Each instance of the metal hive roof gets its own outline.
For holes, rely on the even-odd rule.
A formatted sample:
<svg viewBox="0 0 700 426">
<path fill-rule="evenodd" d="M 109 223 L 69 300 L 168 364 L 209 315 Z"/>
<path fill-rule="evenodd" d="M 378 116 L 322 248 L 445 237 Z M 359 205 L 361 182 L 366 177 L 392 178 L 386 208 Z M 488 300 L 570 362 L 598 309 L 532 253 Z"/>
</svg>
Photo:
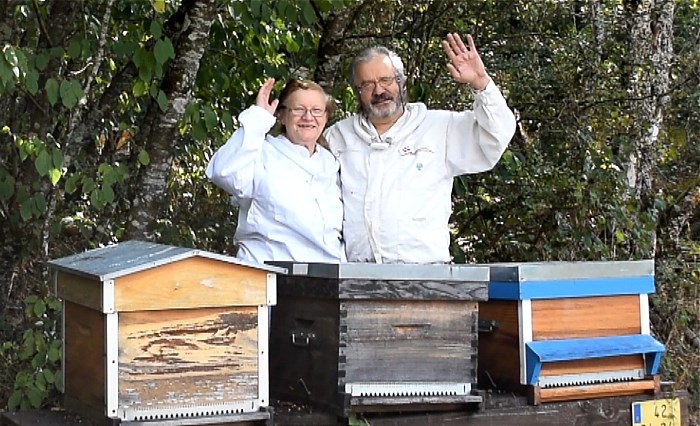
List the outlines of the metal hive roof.
<svg viewBox="0 0 700 426">
<path fill-rule="evenodd" d="M 604 278 L 618 278 L 644 276 L 654 276 L 654 261 L 649 259 L 633 261 L 564 261 L 509 263 L 502 263 L 490 264 L 491 281 L 517 282 L 559 280 L 566 279 L 570 280 Z"/>
<path fill-rule="evenodd" d="M 393 279 L 407 281 L 424 281 L 428 280 L 451 281 L 468 281 L 489 282 L 489 267 L 482 265 L 430 264 L 386 264 L 364 263 L 344 263 L 340 264 L 320 263 L 288 262 L 275 261 L 266 263 L 285 268 L 292 275 L 299 275 L 322 278 L 348 279 L 388 280 Z"/>
<path fill-rule="evenodd" d="M 197 249 L 178 247 L 143 241 L 132 240 L 49 261 L 49 266 L 56 269 L 78 274 L 101 281 L 127 275 L 184 259 L 197 256 L 213 259 L 237 265 L 245 266 L 276 273 L 286 273 L 286 269 L 244 261 L 228 256 L 213 253 Z"/>
</svg>

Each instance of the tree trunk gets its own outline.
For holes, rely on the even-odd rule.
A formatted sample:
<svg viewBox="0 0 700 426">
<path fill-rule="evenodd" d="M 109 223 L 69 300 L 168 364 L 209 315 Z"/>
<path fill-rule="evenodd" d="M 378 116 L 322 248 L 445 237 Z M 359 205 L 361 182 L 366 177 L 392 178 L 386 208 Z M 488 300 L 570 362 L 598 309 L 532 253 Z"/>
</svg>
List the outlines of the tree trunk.
<svg viewBox="0 0 700 426">
<path fill-rule="evenodd" d="M 630 130 L 630 135 L 633 145 L 628 171 L 628 184 L 640 206 L 640 213 L 650 213 L 653 223 L 657 218 L 658 213 L 655 205 L 655 191 L 653 173 L 657 163 L 657 154 L 656 145 L 663 122 L 664 112 L 669 101 L 668 96 L 671 61 L 673 53 L 673 41 L 672 24 L 674 12 L 674 4 L 672 0 L 628 0 L 623 3 L 629 24 L 629 49 L 628 66 L 630 70 L 628 91 L 632 101 L 632 111 L 634 123 Z M 649 254 L 653 257 L 656 251 L 656 227 L 652 226 L 649 231 Z"/>
<path fill-rule="evenodd" d="M 342 81 L 342 71 L 341 66 L 343 55 L 347 55 L 344 40 L 346 34 L 353 26 L 358 13 L 362 12 L 364 3 L 360 3 L 355 7 L 347 7 L 336 13 L 331 14 L 326 20 L 322 22 L 323 27 L 317 52 L 318 60 L 314 80 L 320 84 L 327 92 L 331 93 L 333 89 L 337 84 L 343 86 L 348 82 Z"/>
<path fill-rule="evenodd" d="M 150 164 L 142 169 L 132 186 L 137 189 L 129 213 L 127 227 L 127 237 L 132 239 L 153 240 L 157 239 L 156 230 L 158 220 L 165 209 L 167 188 L 176 144 L 180 138 L 177 131 L 177 123 L 183 117 L 185 109 L 191 98 L 191 92 L 202 57 L 206 49 L 209 31 L 217 12 L 216 0 L 189 0 L 182 3 L 177 15 L 184 17 L 183 30 L 175 44 L 176 56 L 164 77 L 161 88 L 169 100 L 167 110 L 163 112 L 154 104 L 149 111 L 139 138 L 150 156 Z"/>
</svg>

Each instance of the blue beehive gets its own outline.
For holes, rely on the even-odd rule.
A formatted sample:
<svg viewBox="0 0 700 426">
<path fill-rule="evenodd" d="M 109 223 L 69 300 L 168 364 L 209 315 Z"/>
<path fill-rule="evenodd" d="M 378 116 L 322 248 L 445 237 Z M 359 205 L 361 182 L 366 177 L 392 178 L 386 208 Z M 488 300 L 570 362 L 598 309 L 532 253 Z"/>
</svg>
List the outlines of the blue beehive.
<svg viewBox="0 0 700 426">
<path fill-rule="evenodd" d="M 480 383 L 528 393 L 532 403 L 629 394 L 658 391 L 658 370 L 665 347 L 650 334 L 648 295 L 654 292 L 654 265 L 652 260 L 636 261 L 511 263 L 491 265 L 488 302 L 480 303 L 480 318 L 498 323 L 494 331 L 480 335 L 479 363 Z"/>
</svg>

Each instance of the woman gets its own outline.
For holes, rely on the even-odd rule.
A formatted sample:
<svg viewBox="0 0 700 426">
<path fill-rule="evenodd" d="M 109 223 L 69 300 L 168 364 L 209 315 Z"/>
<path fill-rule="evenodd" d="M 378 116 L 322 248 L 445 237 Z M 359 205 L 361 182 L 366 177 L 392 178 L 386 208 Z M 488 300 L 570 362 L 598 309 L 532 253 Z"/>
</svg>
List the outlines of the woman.
<svg viewBox="0 0 700 426">
<path fill-rule="evenodd" d="M 238 225 L 234 238 L 239 247 L 237 258 L 260 263 L 267 261 L 342 262 L 346 261 L 341 232 L 343 211 L 338 178 L 339 162 L 321 143 L 323 130 L 332 112 L 333 102 L 318 84 L 307 80 L 290 80 L 277 99 L 270 101 L 270 94 L 274 83 L 274 79 L 267 79 L 258 92 L 255 105 L 242 112 L 238 118 L 241 126 L 213 156 L 205 172 L 212 182 L 232 195 L 232 203 L 239 207 Z M 276 137 L 268 133 L 277 120 L 282 132 Z"/>
</svg>

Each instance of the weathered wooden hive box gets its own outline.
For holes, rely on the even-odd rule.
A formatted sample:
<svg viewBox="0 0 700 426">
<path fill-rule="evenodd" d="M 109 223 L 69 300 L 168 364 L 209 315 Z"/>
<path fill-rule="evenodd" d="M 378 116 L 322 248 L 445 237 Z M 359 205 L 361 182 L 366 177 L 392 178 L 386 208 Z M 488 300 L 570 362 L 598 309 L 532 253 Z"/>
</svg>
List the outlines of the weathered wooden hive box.
<svg viewBox="0 0 700 426">
<path fill-rule="evenodd" d="M 265 265 L 245 264 L 233 258 L 198 250 L 136 241 L 129 241 L 51 261 L 57 296 L 63 299 L 63 361 L 65 404 L 68 409 L 94 418 L 142 421 L 193 418 L 199 416 L 233 416 L 256 412 L 269 415 L 263 408 L 269 405 L 268 352 L 268 307 L 276 303 L 276 274 L 285 270 Z"/>
<path fill-rule="evenodd" d="M 496 321 L 493 331 L 480 333 L 479 364 L 479 384 L 514 391 L 527 392 L 531 403 L 582 399 L 620 395 L 631 395 L 657 391 L 659 386 L 657 373 L 664 347 L 650 335 L 648 294 L 654 293 L 654 265 L 652 260 L 636 261 L 523 263 L 491 265 L 488 301 L 479 305 L 482 321 Z"/>
<path fill-rule="evenodd" d="M 487 267 L 446 265 L 330 264 L 274 263 L 287 269 L 287 275 L 278 276 L 278 303 L 272 310 L 270 349 L 271 395 L 273 399 L 312 406 L 342 416 L 357 412 L 421 409 L 428 410 L 447 404 L 462 404 L 480 402 L 482 397 L 472 394 L 472 386 L 476 381 L 478 302 L 486 299 L 489 271 Z"/>
</svg>

